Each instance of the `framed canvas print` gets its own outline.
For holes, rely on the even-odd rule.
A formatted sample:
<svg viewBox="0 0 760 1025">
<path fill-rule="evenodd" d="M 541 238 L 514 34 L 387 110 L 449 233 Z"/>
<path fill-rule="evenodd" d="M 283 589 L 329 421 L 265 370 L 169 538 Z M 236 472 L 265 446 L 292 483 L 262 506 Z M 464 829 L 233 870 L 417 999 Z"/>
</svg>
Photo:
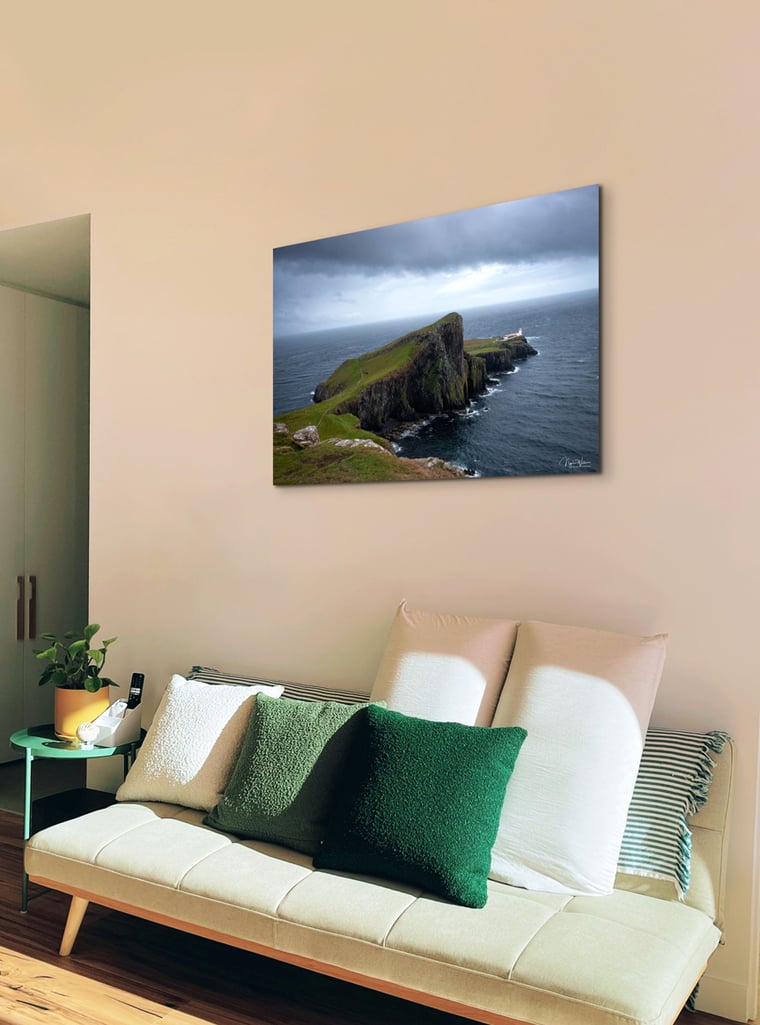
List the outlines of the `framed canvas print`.
<svg viewBox="0 0 760 1025">
<path fill-rule="evenodd" d="M 276 485 L 295 485 L 598 473 L 600 468 L 599 395 L 599 185 L 592 185 L 276 248 L 273 255 L 274 313 L 274 367 L 273 480 Z"/>
</svg>

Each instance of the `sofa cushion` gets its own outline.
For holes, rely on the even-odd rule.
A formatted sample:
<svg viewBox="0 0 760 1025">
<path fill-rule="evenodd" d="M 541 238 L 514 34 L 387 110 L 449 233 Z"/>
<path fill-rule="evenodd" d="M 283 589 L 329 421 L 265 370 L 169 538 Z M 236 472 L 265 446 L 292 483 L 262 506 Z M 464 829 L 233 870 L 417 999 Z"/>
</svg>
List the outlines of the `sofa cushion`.
<svg viewBox="0 0 760 1025">
<path fill-rule="evenodd" d="M 195 932 L 211 931 L 241 945 L 262 944 L 291 957 L 305 957 L 315 969 L 322 964 L 383 982 L 433 996 L 430 1002 L 449 999 L 474 1007 L 473 1018 L 507 1018 L 564 1025 L 667 1025 L 672 1022 L 721 937 L 709 917 L 677 901 L 662 901 L 629 892 L 591 898 L 528 891 L 489 881 L 487 906 L 477 911 L 442 901 L 404 885 L 314 871 L 306 855 L 254 841 L 236 841 L 201 826 L 203 813 L 165 805 L 118 805 L 37 832 L 25 847 L 25 865 L 33 877 L 44 879 L 65 891 L 72 889 L 134 908 L 134 914 L 173 920 Z M 172 860 L 164 862 L 159 852 L 171 852 Z"/>
<path fill-rule="evenodd" d="M 396 611 L 371 694 L 372 701 L 384 701 L 389 709 L 431 720 L 460 722 L 471 725 L 490 725 L 515 642 L 517 623 L 507 619 L 491 619 L 429 612 L 410 609 L 404 600 Z"/>
<path fill-rule="evenodd" d="M 217 804 L 234 766 L 257 693 L 265 693 L 277 698 L 283 687 L 275 685 L 236 686 L 210 685 L 174 675 L 162 697 L 160 704 L 135 761 L 116 793 L 117 801 L 154 801 L 181 804 L 190 808 L 209 811 Z"/>
<path fill-rule="evenodd" d="M 494 718 L 494 726 L 521 725 L 529 733 L 508 788 L 492 858 L 491 877 L 517 886 L 570 893 L 605 894 L 613 890 L 618 856 L 648 724 L 663 665 L 666 645 L 665 635 L 643 637 L 537 622 L 524 622 L 519 627 L 514 656 Z"/>
<path fill-rule="evenodd" d="M 324 845 L 314 859 L 315 866 L 388 877 L 422 887 L 468 907 L 482 907 L 486 901 L 491 848 L 495 838 L 505 790 L 526 733 L 522 728 L 495 729 L 419 719 L 371 704 L 360 722 L 334 818 L 330 822 Z"/>
<path fill-rule="evenodd" d="M 717 731 L 702 733 L 652 728 L 648 732 L 628 813 L 617 869 L 616 888 L 641 888 L 638 879 L 663 880 L 672 888 L 670 894 L 683 898 L 689 889 L 690 879 L 692 835 L 686 817 L 696 814 L 706 802 L 712 778 L 713 761 L 710 753 L 719 753 L 728 739 L 727 734 Z"/>
<path fill-rule="evenodd" d="M 334 701 L 303 701 L 284 698 L 274 699 L 263 694 L 257 696 L 255 714 L 251 716 L 238 759 L 225 792 L 216 807 L 205 819 L 207 825 L 244 837 L 271 841 L 310 854 L 318 850 L 323 838 L 335 787 L 344 765 L 356 728 L 356 716 L 367 705 L 345 704 Z"/>
</svg>

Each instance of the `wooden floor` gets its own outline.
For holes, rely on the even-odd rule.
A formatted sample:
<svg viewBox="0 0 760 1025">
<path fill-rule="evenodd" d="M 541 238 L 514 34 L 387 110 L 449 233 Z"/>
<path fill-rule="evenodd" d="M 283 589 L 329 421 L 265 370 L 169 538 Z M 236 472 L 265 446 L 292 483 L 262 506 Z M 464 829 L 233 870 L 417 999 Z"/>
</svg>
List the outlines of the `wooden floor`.
<svg viewBox="0 0 760 1025">
<path fill-rule="evenodd" d="M 63 959 L 56 954 L 69 902 L 60 894 L 46 893 L 33 899 L 26 916 L 19 912 L 22 833 L 20 816 L 0 812 L 0 1025 L 204 1025 L 453 1025 L 464 1025 L 464 1019 L 411 1004 L 124 915 L 90 906 L 72 955 Z M 715 1025 L 723 1020 L 709 1015 L 682 1013 L 678 1025 Z"/>
</svg>

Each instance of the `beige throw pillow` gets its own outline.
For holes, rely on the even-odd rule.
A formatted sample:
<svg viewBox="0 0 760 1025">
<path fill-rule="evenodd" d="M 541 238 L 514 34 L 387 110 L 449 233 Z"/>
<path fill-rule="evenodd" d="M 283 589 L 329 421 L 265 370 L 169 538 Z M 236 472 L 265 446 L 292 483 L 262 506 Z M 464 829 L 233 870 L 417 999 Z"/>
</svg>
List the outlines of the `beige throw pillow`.
<svg viewBox="0 0 760 1025">
<path fill-rule="evenodd" d="M 513 658 L 492 725 L 524 727 L 528 732 L 508 788 L 492 858 L 491 878 L 531 889 L 582 894 L 605 894 L 613 890 L 618 856 L 651 713 L 665 658 L 666 635 L 638 636 L 536 622 L 521 623 Z"/>
<path fill-rule="evenodd" d="M 420 718 L 483 726 L 490 725 L 515 642 L 517 623 L 513 620 L 481 618 L 413 610 L 403 600 L 397 610 L 371 694 L 372 702 L 384 701 L 389 709 Z"/>
</svg>

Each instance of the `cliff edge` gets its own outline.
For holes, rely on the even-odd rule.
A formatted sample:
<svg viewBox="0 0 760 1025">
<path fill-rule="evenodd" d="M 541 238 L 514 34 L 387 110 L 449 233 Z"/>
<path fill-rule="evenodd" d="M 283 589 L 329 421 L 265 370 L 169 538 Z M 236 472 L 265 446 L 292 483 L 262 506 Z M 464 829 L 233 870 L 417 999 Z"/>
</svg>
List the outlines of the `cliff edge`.
<svg viewBox="0 0 760 1025">
<path fill-rule="evenodd" d="M 416 420 L 428 415 L 465 407 L 469 394 L 464 348 L 463 321 L 459 313 L 452 313 L 429 326 L 409 333 L 374 351 L 344 362 L 328 379 L 317 386 L 314 396 L 315 403 L 338 397 L 331 410 L 337 414 L 350 413 L 356 416 L 362 429 L 382 433 L 397 423 Z"/>
<path fill-rule="evenodd" d="M 466 361 L 468 366 L 468 398 L 484 392 L 486 386 L 488 374 L 512 372 L 516 369 L 515 362 L 537 354 L 537 350 L 528 342 L 521 328 L 519 331 L 500 337 L 467 340 L 464 344 Z"/>
</svg>

